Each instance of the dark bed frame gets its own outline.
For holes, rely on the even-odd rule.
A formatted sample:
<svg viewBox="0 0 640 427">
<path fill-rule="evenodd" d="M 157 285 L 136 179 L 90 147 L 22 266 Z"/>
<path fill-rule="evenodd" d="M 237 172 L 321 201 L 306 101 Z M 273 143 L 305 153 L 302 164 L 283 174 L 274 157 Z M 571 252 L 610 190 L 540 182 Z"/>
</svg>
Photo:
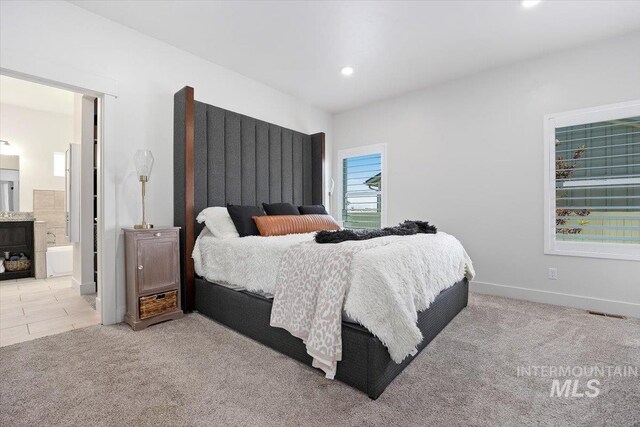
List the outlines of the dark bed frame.
<svg viewBox="0 0 640 427">
<path fill-rule="evenodd" d="M 282 329 L 269 326 L 272 301 L 252 293 L 232 290 L 196 276 L 191 253 L 202 226 L 196 223 L 196 213 L 209 206 L 223 206 L 227 204 L 258 205 L 262 203 L 289 202 L 295 205 L 323 203 L 325 133 L 308 135 L 210 105 L 195 101 L 193 88 L 185 87 L 174 95 L 174 225 L 180 227 L 182 306 L 187 312 L 195 310 L 257 341 L 310 366 L 312 361 L 301 341 Z M 335 378 L 368 394 L 372 399 L 376 399 L 392 381 L 417 355 L 408 357 L 400 364 L 393 363 L 385 346 L 363 326 L 347 322 L 342 323 L 343 359 L 339 362 Z M 468 281 L 464 279 L 440 294 L 428 309 L 418 314 L 418 325 L 424 337 L 418 348 L 418 354 L 468 303 Z"/>
</svg>

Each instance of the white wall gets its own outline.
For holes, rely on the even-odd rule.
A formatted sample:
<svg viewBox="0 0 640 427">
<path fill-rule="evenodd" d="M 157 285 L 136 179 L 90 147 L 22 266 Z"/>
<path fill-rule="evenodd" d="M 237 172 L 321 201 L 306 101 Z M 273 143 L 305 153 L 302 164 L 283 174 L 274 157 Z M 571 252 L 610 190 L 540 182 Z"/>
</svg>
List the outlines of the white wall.
<svg viewBox="0 0 640 427">
<path fill-rule="evenodd" d="M 326 132 L 329 152 L 331 141 L 331 116 L 323 112 L 262 84 L 64 2 L 0 2 L 0 49 L 31 53 L 34 59 L 63 65 L 61 69 L 76 69 L 84 73 L 107 77 L 117 81 L 118 97 L 115 103 L 117 140 L 114 149 L 119 160 L 117 164 L 104 165 L 107 186 L 115 186 L 117 221 L 118 228 L 131 226 L 140 220 L 140 208 L 139 183 L 136 179 L 132 158 L 137 149 L 145 148 L 153 150 L 155 164 L 147 190 L 148 221 L 158 226 L 173 224 L 173 94 L 186 85 L 194 86 L 197 100 L 235 111 L 307 133 Z M 125 312 L 123 238 L 120 233 L 117 254 L 117 280 L 119 316 Z"/>
<path fill-rule="evenodd" d="M 640 98 L 640 32 L 636 34 L 494 70 L 336 115 L 334 119 L 334 157 L 340 149 L 377 143 L 387 143 L 388 169 L 388 223 L 392 224 L 405 219 L 426 219 L 459 238 L 472 256 L 477 273 L 475 290 L 547 302 L 614 311 L 640 317 L 640 262 L 543 255 L 543 114 L 558 112 L 631 100 Z M 557 267 L 559 278 L 556 282 L 547 279 L 547 267 Z"/>
<path fill-rule="evenodd" d="M 33 211 L 33 190 L 64 190 L 64 177 L 53 177 L 53 152 L 64 152 L 72 141 L 73 135 L 73 116 L 69 115 L 31 109 L 3 103 L 0 106 L 0 139 L 9 141 L 12 153 L 20 156 L 20 211 L 27 212 Z"/>
</svg>

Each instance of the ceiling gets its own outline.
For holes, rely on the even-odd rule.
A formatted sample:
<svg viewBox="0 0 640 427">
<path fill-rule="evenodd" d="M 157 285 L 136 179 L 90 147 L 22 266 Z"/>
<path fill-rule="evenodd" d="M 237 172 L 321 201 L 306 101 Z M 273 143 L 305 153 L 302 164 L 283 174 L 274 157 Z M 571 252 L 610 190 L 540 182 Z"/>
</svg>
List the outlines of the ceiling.
<svg viewBox="0 0 640 427">
<path fill-rule="evenodd" d="M 640 1 L 545 1 L 530 9 L 523 8 L 519 1 L 431 1 L 427 2 L 383 1 L 362 2 L 280 1 L 209 2 L 205 1 L 75 1 L 71 3 L 261 82 L 330 112 L 340 112 L 377 100 L 496 67 L 613 36 L 640 30 Z M 340 75 L 340 68 L 348 65 L 356 70 L 349 79 Z"/>
<path fill-rule="evenodd" d="M 74 93 L 69 91 L 39 84 L 2 75 L 0 75 L 0 102 L 6 104 L 14 105 L 26 108 L 69 115 L 73 115 L 74 111 Z"/>
</svg>

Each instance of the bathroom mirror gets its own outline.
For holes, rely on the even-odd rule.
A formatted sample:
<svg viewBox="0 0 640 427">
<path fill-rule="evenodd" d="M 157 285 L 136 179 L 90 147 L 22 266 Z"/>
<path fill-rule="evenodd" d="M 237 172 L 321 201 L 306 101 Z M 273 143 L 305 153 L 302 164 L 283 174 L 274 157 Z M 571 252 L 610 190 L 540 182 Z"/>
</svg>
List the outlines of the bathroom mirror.
<svg viewBox="0 0 640 427">
<path fill-rule="evenodd" d="M 19 170 L 0 168 L 0 211 L 5 211 L 15 212 L 19 211 Z"/>
</svg>

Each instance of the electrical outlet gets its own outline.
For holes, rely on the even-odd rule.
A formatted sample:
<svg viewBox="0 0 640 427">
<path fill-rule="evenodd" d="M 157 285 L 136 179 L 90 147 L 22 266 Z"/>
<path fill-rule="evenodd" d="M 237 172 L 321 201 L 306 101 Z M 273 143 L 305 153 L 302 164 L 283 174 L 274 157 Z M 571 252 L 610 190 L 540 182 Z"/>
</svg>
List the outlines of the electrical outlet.
<svg viewBox="0 0 640 427">
<path fill-rule="evenodd" d="M 549 268 L 548 271 L 548 279 L 553 280 L 557 280 L 558 278 L 558 273 L 557 268 Z"/>
</svg>

